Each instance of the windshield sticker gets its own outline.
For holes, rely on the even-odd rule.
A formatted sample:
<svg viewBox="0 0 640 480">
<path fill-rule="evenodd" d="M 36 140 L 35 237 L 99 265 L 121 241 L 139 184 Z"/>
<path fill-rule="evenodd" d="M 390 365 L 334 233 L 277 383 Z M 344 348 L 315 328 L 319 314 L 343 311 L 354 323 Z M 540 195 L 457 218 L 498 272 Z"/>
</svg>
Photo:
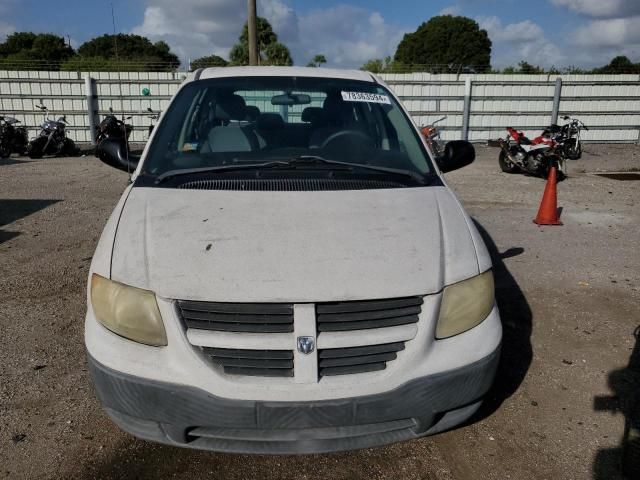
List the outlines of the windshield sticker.
<svg viewBox="0 0 640 480">
<path fill-rule="evenodd" d="M 343 101 L 356 102 L 381 103 L 382 104 L 391 104 L 389 97 L 387 95 L 383 95 L 371 93 L 361 92 L 354 92 L 342 91 L 341 93 Z"/>
<path fill-rule="evenodd" d="M 188 152 L 197 151 L 198 147 L 198 143 L 184 143 L 182 150 L 184 152 Z"/>
</svg>

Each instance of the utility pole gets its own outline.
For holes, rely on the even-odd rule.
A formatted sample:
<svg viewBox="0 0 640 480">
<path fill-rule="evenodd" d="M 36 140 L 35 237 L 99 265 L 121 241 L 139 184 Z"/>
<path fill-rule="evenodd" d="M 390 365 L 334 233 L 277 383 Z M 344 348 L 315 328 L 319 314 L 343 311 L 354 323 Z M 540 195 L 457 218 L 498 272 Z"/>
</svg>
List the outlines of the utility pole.
<svg viewBox="0 0 640 480">
<path fill-rule="evenodd" d="M 254 66 L 258 66 L 258 56 L 257 31 L 257 25 L 256 0 L 248 0 L 248 39 L 249 61 L 249 65 Z"/>
<path fill-rule="evenodd" d="M 114 44 L 116 61 L 118 61 L 118 52 L 117 39 L 116 30 L 115 17 L 113 1 L 111 1 L 111 6 L 112 24 L 113 26 Z"/>
</svg>

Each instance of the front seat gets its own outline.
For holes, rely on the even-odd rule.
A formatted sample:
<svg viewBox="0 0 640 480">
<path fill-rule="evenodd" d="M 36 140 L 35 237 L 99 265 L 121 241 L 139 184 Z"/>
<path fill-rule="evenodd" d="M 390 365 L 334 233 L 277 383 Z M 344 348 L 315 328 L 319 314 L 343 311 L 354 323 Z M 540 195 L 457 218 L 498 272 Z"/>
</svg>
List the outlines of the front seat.
<svg viewBox="0 0 640 480">
<path fill-rule="evenodd" d="M 251 126 L 241 122 L 247 119 L 247 109 L 243 97 L 235 94 L 230 94 L 218 98 L 215 107 L 215 119 L 221 123 L 212 128 L 207 137 L 207 141 L 202 150 L 204 152 L 242 152 L 255 151 L 260 149 L 259 142 L 254 130 Z"/>
</svg>

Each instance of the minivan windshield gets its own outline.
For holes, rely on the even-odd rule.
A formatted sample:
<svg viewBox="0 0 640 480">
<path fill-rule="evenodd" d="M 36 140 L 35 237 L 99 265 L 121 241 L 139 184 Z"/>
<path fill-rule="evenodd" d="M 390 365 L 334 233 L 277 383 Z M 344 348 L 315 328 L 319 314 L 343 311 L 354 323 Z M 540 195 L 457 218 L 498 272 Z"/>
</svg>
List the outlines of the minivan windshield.
<svg viewBox="0 0 640 480">
<path fill-rule="evenodd" d="M 304 165 L 344 167 L 337 162 L 349 164 L 349 175 L 357 175 L 363 172 L 407 172 L 415 176 L 423 176 L 433 172 L 427 152 L 406 115 L 386 88 L 376 83 L 343 79 L 303 77 L 273 77 L 259 76 L 209 79 L 189 83 L 181 89 L 167 111 L 155 134 L 142 169 L 142 174 L 157 177 L 202 172 L 238 170 L 268 164 L 293 165 L 290 160 L 297 160 L 296 168 Z M 287 168 L 278 168 L 281 175 L 287 176 Z"/>
</svg>

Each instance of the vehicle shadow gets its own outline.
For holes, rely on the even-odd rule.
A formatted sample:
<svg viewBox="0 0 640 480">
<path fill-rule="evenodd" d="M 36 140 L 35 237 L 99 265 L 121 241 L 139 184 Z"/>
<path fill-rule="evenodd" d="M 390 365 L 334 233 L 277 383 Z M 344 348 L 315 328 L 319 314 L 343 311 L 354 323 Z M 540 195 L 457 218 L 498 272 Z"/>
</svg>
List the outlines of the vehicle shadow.
<svg viewBox="0 0 640 480">
<path fill-rule="evenodd" d="M 499 251 L 495 243 L 487 231 L 474 218 L 474 223 L 485 243 L 492 259 L 495 284 L 496 301 L 499 309 L 503 328 L 503 335 L 501 356 L 495 380 L 480 409 L 467 423 L 474 423 L 493 414 L 507 398 L 514 394 L 523 381 L 532 362 L 533 352 L 530 339 L 532 330 L 532 312 L 524 294 L 515 279 L 506 267 L 504 260 L 522 254 L 525 250 L 521 247 L 511 247 L 503 252 Z"/>
<path fill-rule="evenodd" d="M 627 367 L 610 372 L 608 376 L 608 385 L 613 392 L 612 396 L 599 396 L 594 398 L 594 411 L 607 411 L 613 414 L 620 413 L 624 414 L 625 424 L 620 446 L 608 449 L 599 449 L 596 454 L 593 466 L 593 479 L 598 480 L 612 480 L 617 472 L 618 478 L 640 479 L 640 325 L 634 331 L 635 343 Z"/>
<path fill-rule="evenodd" d="M 1 244 L 14 238 L 20 235 L 22 233 L 18 232 L 10 231 L 6 231 L 0 230 L 0 244 Z"/>
<path fill-rule="evenodd" d="M 53 204 L 60 202 L 62 200 L 52 199 L 0 199 L 0 227 L 10 224 L 22 218 L 37 212 Z"/>
<path fill-rule="evenodd" d="M 9 157 L 0 157 L 0 166 L 4 166 L 18 164 L 29 163 L 29 161 L 22 160 L 17 158 Z"/>
<path fill-rule="evenodd" d="M 20 219 L 61 201 L 56 199 L 0 199 L 0 227 L 10 224 Z M 21 234 L 21 232 L 11 231 L 4 231 L 0 229 L 0 244 L 12 239 Z"/>
</svg>

